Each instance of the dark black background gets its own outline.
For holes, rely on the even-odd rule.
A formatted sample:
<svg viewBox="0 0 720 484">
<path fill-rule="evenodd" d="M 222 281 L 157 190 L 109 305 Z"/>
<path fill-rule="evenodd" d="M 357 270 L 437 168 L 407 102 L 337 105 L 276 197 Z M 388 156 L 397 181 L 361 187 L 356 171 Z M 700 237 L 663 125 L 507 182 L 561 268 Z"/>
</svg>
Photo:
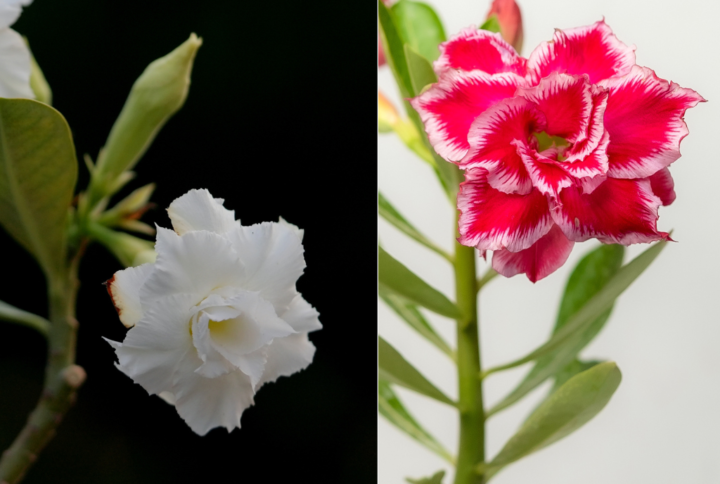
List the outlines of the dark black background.
<svg viewBox="0 0 720 484">
<path fill-rule="evenodd" d="M 306 371 L 264 386 L 242 418 L 242 428 L 229 434 L 221 428 L 202 438 L 194 435 L 171 407 L 148 393 L 114 368 L 114 352 L 100 337 L 122 340 L 125 332 L 101 283 L 122 267 L 100 246 L 92 245 L 82 262 L 78 312 L 80 324 L 77 360 L 89 373 L 76 404 L 23 482 L 30 483 L 64 483 L 267 482 L 364 483 L 376 480 L 376 122 L 375 118 L 376 8 L 371 2 L 231 1 L 129 0 L 34 0 L 13 28 L 26 36 L 53 90 L 54 104 L 71 125 L 78 156 L 88 153 L 95 159 L 133 83 L 149 62 L 171 51 L 195 31 L 204 41 L 195 63 L 189 97 L 183 109 L 170 120 L 136 168 L 138 176 L 121 195 L 152 181 L 159 184 L 152 200 L 159 206 L 144 217 L 146 222 L 169 226 L 164 207 L 191 188 L 207 188 L 246 224 L 283 218 L 303 228 L 307 268 L 297 287 L 320 312 L 324 329 L 310 335 L 317 348 L 315 360 Z M 31 330 L 0 322 L 0 448 L 7 448 L 37 400 L 41 388 L 46 348 L 42 338 Z M 45 289 L 38 266 L 5 233 L 0 231 L 0 299 L 30 311 L 46 315 Z M 87 172 L 81 165 L 79 187 L 87 186 Z"/>
</svg>

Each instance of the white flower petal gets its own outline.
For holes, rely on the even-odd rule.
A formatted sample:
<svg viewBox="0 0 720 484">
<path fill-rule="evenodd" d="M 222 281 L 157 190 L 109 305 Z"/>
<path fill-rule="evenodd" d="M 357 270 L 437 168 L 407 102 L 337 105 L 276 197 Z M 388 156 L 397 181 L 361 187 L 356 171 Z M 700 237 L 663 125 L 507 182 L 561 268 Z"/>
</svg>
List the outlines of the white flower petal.
<svg viewBox="0 0 720 484">
<path fill-rule="evenodd" d="M 12 29 L 5 28 L 0 30 L 0 97 L 11 98 L 23 98 L 34 99 L 35 97 L 30 85 L 31 63 L 29 50 L 20 35 Z"/>
<path fill-rule="evenodd" d="M 319 313 L 298 293 L 292 301 L 287 309 L 280 317 L 292 327 L 296 332 L 308 332 L 321 329 L 322 325 L 319 320 Z"/>
<path fill-rule="evenodd" d="M 240 256 L 245 267 L 244 275 L 241 287 L 251 291 L 259 291 L 262 297 L 272 303 L 278 313 L 284 312 L 296 294 L 295 284 L 305 268 L 302 243 L 297 231 L 288 224 L 266 222 L 246 227 L 240 226 L 227 234 L 237 252 Z"/>
<path fill-rule="evenodd" d="M 0 0 L 0 28 L 5 28 L 10 26 L 15 23 L 22 10 L 22 7 L 30 4 L 33 0 Z"/>
<path fill-rule="evenodd" d="M 265 370 L 259 385 L 276 380 L 279 376 L 288 376 L 305 368 L 312 362 L 315 351 L 314 345 L 309 341 L 307 333 L 300 333 L 291 335 L 284 338 L 275 339 L 267 348 L 267 361 L 265 365 Z"/>
<path fill-rule="evenodd" d="M 234 211 L 225 209 L 223 205 L 223 199 L 214 199 L 207 189 L 195 189 L 176 199 L 172 202 L 167 211 L 176 232 L 181 235 L 191 231 L 205 230 L 219 234 L 226 233 L 238 224 L 235 220 Z"/>
<path fill-rule="evenodd" d="M 152 272 L 154 267 L 153 264 L 145 264 L 137 267 L 132 267 L 116 272 L 112 278 L 107 282 L 107 288 L 122 323 L 129 328 L 133 326 L 142 318 L 143 314 L 140 299 L 140 291 L 146 279 Z"/>
<path fill-rule="evenodd" d="M 158 227 L 156 248 L 158 255 L 155 265 L 155 269 L 145 282 L 141 295 L 142 304 L 149 304 L 153 301 L 174 294 L 192 294 L 196 296 L 195 304 L 199 303 L 215 289 L 227 286 L 238 286 L 243 273 L 243 267 L 238 258 L 237 254 L 227 239 L 219 235 L 206 231 L 195 231 L 179 236 L 170 230 Z"/>
<path fill-rule="evenodd" d="M 167 391 L 163 391 L 158 394 L 158 396 L 171 405 L 175 405 L 176 400 L 174 394 L 171 394 L 173 393 Z"/>
<path fill-rule="evenodd" d="M 151 394 L 156 394 L 171 388 L 176 369 L 187 352 L 195 353 L 190 335 L 190 319 L 192 315 L 192 296 L 184 295 L 177 295 L 156 302 L 128 333 L 122 343 L 107 341 L 115 348 L 118 359 L 117 367 Z"/>
<path fill-rule="evenodd" d="M 191 428 L 195 432 L 200 435 L 205 435 L 210 429 L 220 426 L 224 427 L 229 431 L 236 427 L 240 427 L 240 418 L 244 410 L 253 404 L 254 391 L 249 377 L 240 371 L 233 372 L 214 378 L 207 378 L 193 372 L 201 363 L 200 359 L 193 353 L 189 353 L 182 361 L 177 373 L 177 377 L 171 390 L 176 399 L 175 405 L 178 413 Z"/>
<path fill-rule="evenodd" d="M 288 222 L 283 218 L 279 217 L 278 223 L 292 229 L 298 236 L 301 242 L 304 236 L 304 230 L 293 224 Z"/>
</svg>

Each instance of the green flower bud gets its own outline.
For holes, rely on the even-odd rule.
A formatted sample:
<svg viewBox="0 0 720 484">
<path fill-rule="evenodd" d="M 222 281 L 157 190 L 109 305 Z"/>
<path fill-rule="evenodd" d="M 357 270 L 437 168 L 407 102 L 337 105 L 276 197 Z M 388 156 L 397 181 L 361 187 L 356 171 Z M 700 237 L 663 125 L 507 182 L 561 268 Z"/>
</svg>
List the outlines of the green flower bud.
<svg viewBox="0 0 720 484">
<path fill-rule="evenodd" d="M 126 267 L 130 267 L 139 265 L 136 260 L 140 263 L 148 262 L 151 258 L 149 254 L 154 252 L 154 243 L 122 232 L 115 231 L 96 223 L 89 223 L 87 230 L 92 239 L 98 241 L 104 246 Z"/>
</svg>

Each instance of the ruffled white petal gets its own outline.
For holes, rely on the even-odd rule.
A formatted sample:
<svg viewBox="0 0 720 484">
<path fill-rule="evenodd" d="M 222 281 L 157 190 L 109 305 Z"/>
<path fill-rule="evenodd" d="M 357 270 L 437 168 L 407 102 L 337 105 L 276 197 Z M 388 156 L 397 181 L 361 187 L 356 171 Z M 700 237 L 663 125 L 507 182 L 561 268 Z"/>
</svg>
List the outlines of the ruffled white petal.
<svg viewBox="0 0 720 484">
<path fill-rule="evenodd" d="M 274 381 L 281 376 L 288 376 L 301 370 L 306 368 L 313 360 L 315 349 L 314 345 L 309 341 L 307 333 L 300 333 L 291 335 L 284 338 L 275 339 L 267 348 L 267 354 L 268 358 L 265 367 L 265 371 L 260 382 L 260 386 L 265 383 Z"/>
<path fill-rule="evenodd" d="M 266 222 L 246 227 L 240 226 L 227 234 L 235 250 L 239 254 L 244 265 L 243 277 L 239 287 L 252 291 L 258 291 L 262 297 L 271 303 L 279 314 L 285 311 L 296 294 L 295 284 L 305 268 L 305 264 L 301 239 L 295 229 L 287 225 Z"/>
<path fill-rule="evenodd" d="M 176 232 L 181 235 L 191 231 L 205 230 L 219 234 L 226 233 L 236 226 L 234 211 L 223 208 L 223 199 L 214 199 L 207 189 L 194 189 L 173 201 L 167 211 Z"/>
<path fill-rule="evenodd" d="M 279 316 L 292 327 L 297 332 L 309 332 L 321 329 L 322 325 L 319 320 L 319 313 L 298 293 L 291 302 L 287 310 Z"/>
<path fill-rule="evenodd" d="M 152 272 L 154 268 L 153 264 L 144 264 L 137 267 L 132 267 L 116 272 L 114 276 L 107 282 L 107 288 L 122 323 L 129 328 L 135 325 L 143 317 L 143 311 L 140 299 L 141 289 L 145 281 Z"/>
<path fill-rule="evenodd" d="M 15 23 L 21 13 L 23 6 L 28 6 L 33 0 L 0 0 L 0 28 L 5 28 L 10 26 Z"/>
<path fill-rule="evenodd" d="M 0 30 L 0 97 L 11 98 L 23 98 L 34 99 L 35 97 L 30 85 L 31 63 L 30 53 L 28 48 L 20 35 L 12 29 L 6 28 Z"/>
</svg>

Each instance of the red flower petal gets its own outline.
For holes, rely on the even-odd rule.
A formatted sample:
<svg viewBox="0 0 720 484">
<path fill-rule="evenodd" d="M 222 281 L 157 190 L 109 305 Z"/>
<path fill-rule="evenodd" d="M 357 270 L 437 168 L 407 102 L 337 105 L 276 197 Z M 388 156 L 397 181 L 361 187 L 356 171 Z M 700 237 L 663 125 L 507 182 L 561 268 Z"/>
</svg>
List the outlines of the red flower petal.
<svg viewBox="0 0 720 484">
<path fill-rule="evenodd" d="M 459 220 L 460 244 L 473 246 L 481 250 L 499 250 L 507 248 L 516 252 L 528 248 L 549 231 L 553 223 L 546 197 L 536 190 L 531 191 L 529 195 L 507 194 L 492 188 L 487 181 L 487 172 L 479 168 L 466 171 L 466 180 L 460 186 L 458 197 L 458 209 L 462 212 Z"/>
<path fill-rule="evenodd" d="M 602 20 L 593 25 L 563 30 L 556 30 L 553 41 L 541 43 L 531 54 L 528 61 L 528 67 L 535 82 L 555 72 L 577 75 L 587 74 L 592 85 L 602 80 L 613 77 L 626 75 L 635 63 L 634 47 L 629 47 L 617 39 L 608 25 Z"/>
<path fill-rule="evenodd" d="M 438 76 L 450 69 L 458 69 L 466 71 L 480 70 L 490 74 L 510 72 L 523 76 L 526 74 L 526 60 L 518 55 L 514 48 L 502 39 L 501 35 L 484 30 L 480 30 L 474 27 L 469 27 L 462 30 L 457 34 L 439 46 L 441 56 L 432 64 Z"/>
<path fill-rule="evenodd" d="M 662 205 L 666 206 L 672 204 L 676 198 L 676 194 L 674 190 L 674 181 L 668 169 L 664 168 L 649 177 L 649 179 L 653 193 L 660 198 Z"/>
<path fill-rule="evenodd" d="M 479 167 L 488 170 L 488 182 L 493 188 L 508 193 L 528 194 L 532 189 L 531 179 L 513 142 L 518 141 L 522 144 L 528 144 L 531 133 L 544 131 L 546 126 L 545 116 L 538 109 L 536 105 L 521 97 L 502 100 L 485 111 L 472 123 L 468 136 L 470 147 L 466 156 L 460 161 L 459 166 L 464 169 Z"/>
<path fill-rule="evenodd" d="M 413 107 L 418 111 L 427 131 L 430 142 L 440 156 L 449 161 L 457 161 L 463 158 L 469 147 L 467 137 L 472 122 L 489 107 L 501 100 L 513 96 L 518 86 L 526 83 L 523 77 L 510 73 L 491 75 L 479 71 L 467 72 L 451 70 L 442 75 L 439 81 L 426 91 L 410 101 Z"/>
<path fill-rule="evenodd" d="M 529 248 L 518 252 L 512 252 L 508 250 L 494 251 L 492 259 L 492 267 L 500 274 L 506 277 L 510 277 L 524 272 L 529 280 L 533 283 L 550 275 L 564 264 L 572 250 L 574 242 L 568 240 L 557 225 L 553 225 L 550 231 Z"/>
<path fill-rule="evenodd" d="M 608 175 L 617 178 L 645 178 L 668 166 L 680 157 L 679 145 L 681 141 L 689 132 L 683 118 L 686 110 L 705 100 L 693 90 L 682 88 L 678 85 L 658 78 L 651 69 L 638 66 L 634 66 L 630 74 L 620 79 L 612 79 L 600 83 L 611 90 L 604 118 L 605 127 L 610 134 L 610 144 L 608 148 L 609 168 Z"/>
<path fill-rule="evenodd" d="M 543 194 L 556 197 L 561 190 L 574 184 L 574 177 L 570 176 L 563 168 L 564 162 L 558 162 L 554 159 L 545 156 L 526 144 L 519 141 L 513 141 L 512 143 L 516 148 L 518 153 L 522 159 L 534 187 Z M 547 152 L 556 152 L 553 150 L 547 150 Z"/>
<path fill-rule="evenodd" d="M 604 178 L 608 170 L 608 158 L 606 152 L 610 139 L 609 134 L 605 131 L 600 141 L 592 153 L 577 161 L 567 161 L 559 163 L 567 173 L 580 180 L 584 187 L 585 193 L 591 193 Z"/>
<path fill-rule="evenodd" d="M 658 211 L 661 201 L 652 191 L 649 180 L 626 180 L 609 178 L 590 194 L 583 194 L 581 188 L 571 187 L 563 190 L 560 194 L 558 202 L 552 202 L 552 217 L 571 241 L 579 242 L 594 238 L 606 243 L 617 243 L 625 245 L 636 243 L 646 243 L 666 238 L 668 234 L 656 230 Z"/>
</svg>

